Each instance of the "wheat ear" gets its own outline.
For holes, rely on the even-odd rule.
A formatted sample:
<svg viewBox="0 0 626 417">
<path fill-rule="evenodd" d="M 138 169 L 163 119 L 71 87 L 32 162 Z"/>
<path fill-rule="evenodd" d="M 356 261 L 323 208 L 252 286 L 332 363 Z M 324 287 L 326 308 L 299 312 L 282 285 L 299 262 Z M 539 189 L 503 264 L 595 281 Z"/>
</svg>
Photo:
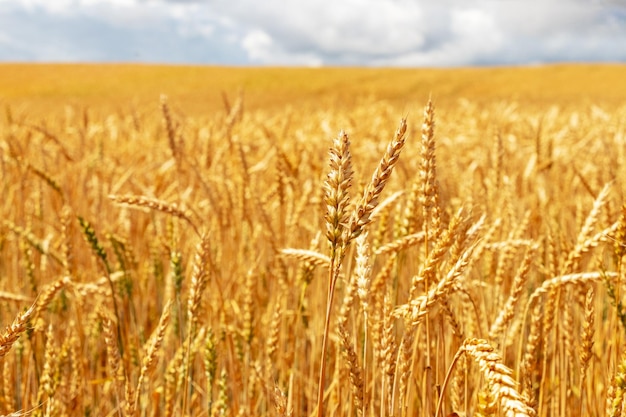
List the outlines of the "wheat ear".
<svg viewBox="0 0 626 417">
<path fill-rule="evenodd" d="M 180 156 L 180 149 L 176 139 L 176 127 L 173 122 L 168 104 L 168 97 L 165 95 L 161 95 L 160 99 L 164 122 L 168 140 L 168 144 L 172 153 L 172 155 L 178 163 Z"/>
<path fill-rule="evenodd" d="M 365 226 L 371 222 L 371 214 L 378 204 L 378 200 L 398 160 L 401 151 L 404 145 L 407 126 L 406 120 L 402 118 L 400 125 L 375 171 L 370 182 L 365 189 L 362 197 L 354 208 L 347 227 L 340 221 L 334 222 L 345 218 L 340 211 L 342 201 L 334 191 L 337 187 L 347 187 L 349 183 L 345 182 L 334 185 L 336 179 L 341 179 L 345 177 L 335 171 L 343 168 L 336 159 L 336 155 L 340 154 L 341 149 L 331 150 L 331 172 L 325 185 L 327 212 L 327 230 L 335 230 L 335 223 L 338 229 L 333 233 L 327 233 L 331 249 L 331 260 L 329 271 L 327 304 L 323 337 L 318 387 L 317 416 L 322 417 L 323 413 L 323 405 L 326 357 L 326 350 L 335 285 L 338 278 L 343 257 L 351 241 L 360 235 L 364 230 Z M 341 140 L 335 147 L 348 146 L 346 140 Z"/>
<path fill-rule="evenodd" d="M 392 242 L 386 244 L 377 248 L 374 252 L 377 255 L 383 255 L 388 253 L 397 252 L 401 251 L 409 247 L 414 246 L 423 242 L 425 238 L 425 232 L 418 232 L 401 237 Z"/>
<path fill-rule="evenodd" d="M 205 289 L 209 279 L 209 275 L 211 259 L 210 246 L 210 239 L 209 235 L 204 235 L 201 240 L 196 249 L 196 257 L 194 263 L 188 302 L 188 321 L 190 325 L 197 321 L 197 315 L 202 295 Z"/>
<path fill-rule="evenodd" d="M 188 302 L 188 328 L 185 360 L 184 367 L 185 375 L 183 393 L 183 413 L 186 413 L 188 381 L 187 374 L 189 368 L 189 363 L 191 356 L 191 346 L 198 319 L 197 314 L 200 306 L 201 298 L 203 292 L 209 279 L 210 255 L 210 240 L 208 235 L 204 235 L 198 244 L 196 250 L 196 255 L 194 263 Z"/>
<path fill-rule="evenodd" d="M 289 406 L 287 397 L 285 395 L 277 385 L 275 385 L 273 390 L 271 394 L 272 394 L 272 400 L 273 400 L 276 412 L 279 417 L 292 417 L 293 412 Z"/>
<path fill-rule="evenodd" d="M 10 326 L 7 326 L 4 332 L 0 337 L 0 358 L 5 356 L 10 350 L 13 345 L 24 331 L 27 329 L 27 324 L 35 312 L 36 310 L 36 304 L 33 304 L 28 310 L 18 315 Z"/>
<path fill-rule="evenodd" d="M 378 204 L 378 200 L 399 158 L 400 153 L 405 143 L 405 136 L 407 128 L 406 120 L 402 119 L 399 126 L 396 131 L 394 136 L 374 173 L 370 182 L 364 190 L 363 196 L 356 205 L 349 222 L 348 233 L 348 242 L 362 233 L 366 225 L 370 223 L 372 213 Z"/>
<path fill-rule="evenodd" d="M 326 221 L 326 235 L 331 247 L 331 258 L 335 257 L 335 251 L 346 243 L 346 224 L 348 220 L 347 208 L 350 201 L 350 197 L 348 192 L 351 185 L 353 174 L 350 149 L 350 143 L 348 135 L 342 131 L 337 138 L 335 138 L 329 152 L 330 156 L 330 171 L 324 184 L 326 211 L 325 219 Z"/>
<path fill-rule="evenodd" d="M 144 196 L 124 195 L 109 195 L 108 198 L 117 204 L 124 205 L 134 208 L 146 208 L 162 212 L 171 215 L 187 222 L 191 226 L 198 236 L 201 236 L 200 231 L 191 218 L 191 214 L 189 211 L 179 207 L 176 203 L 172 203 L 154 198 Z"/>
<path fill-rule="evenodd" d="M 0 301 L 22 302 L 32 302 L 32 301 L 31 297 L 25 296 L 20 294 L 16 294 L 3 291 L 0 291 Z"/>
<path fill-rule="evenodd" d="M 594 299 L 594 290 L 592 286 L 587 292 L 585 299 L 585 317 L 582 330 L 580 353 L 580 383 L 581 401 L 580 416 L 584 415 L 585 396 L 586 390 L 585 391 L 586 375 L 587 371 L 592 354 L 592 350 L 594 343 L 594 317 L 595 311 L 593 303 Z"/>
<path fill-rule="evenodd" d="M 536 249 L 536 246 L 531 246 L 527 251 L 514 279 L 511 293 L 507 301 L 489 330 L 489 338 L 492 340 L 497 340 L 505 329 L 510 323 L 513 318 L 515 309 L 518 303 L 532 263 Z"/>
<path fill-rule="evenodd" d="M 62 256 L 53 251 L 49 246 L 40 239 L 33 234 L 29 229 L 23 228 L 17 225 L 8 219 L 3 220 L 3 225 L 16 234 L 23 238 L 26 242 L 36 250 L 43 255 L 48 256 L 55 261 L 60 265 L 64 265 L 63 264 Z"/>
<path fill-rule="evenodd" d="M 116 337 L 115 326 L 112 319 L 108 316 L 110 315 L 103 310 L 99 310 L 98 314 L 102 322 L 102 327 L 107 353 L 107 360 L 112 379 L 113 379 L 115 388 L 116 400 L 119 406 L 120 400 L 120 392 L 126 387 L 125 380 L 126 382 L 125 372 L 119 347 Z"/>
<path fill-rule="evenodd" d="M 357 288 L 357 294 L 361 302 L 363 309 L 363 323 L 364 329 L 363 354 L 363 376 L 365 391 L 364 395 L 367 396 L 368 376 L 368 339 L 369 333 L 368 328 L 370 304 L 371 271 L 369 245 L 367 244 L 368 233 L 364 232 L 356 240 L 357 249 L 356 266 L 354 271 Z M 363 406 L 362 414 L 367 415 L 367 408 L 368 401 L 366 396 Z"/>
<path fill-rule="evenodd" d="M 419 199 L 422 205 L 422 211 L 423 225 L 426 236 L 432 231 L 430 229 L 432 225 L 432 230 L 436 235 L 440 226 L 440 211 L 438 205 L 439 198 L 438 186 L 436 182 L 436 166 L 435 143 L 434 133 L 435 125 L 435 119 L 434 106 L 430 98 L 424 110 L 424 118 L 422 127 L 421 156 L 421 164 L 419 173 L 420 177 L 421 189 L 419 195 Z"/>
<path fill-rule="evenodd" d="M 341 342 L 342 350 L 343 355 L 350 372 L 350 383 L 353 395 L 355 408 L 357 409 L 357 414 L 359 417 L 363 416 L 364 406 L 364 388 L 363 371 L 358 362 L 358 358 L 353 345 L 350 340 L 348 333 L 342 322 L 339 326 L 339 334 Z"/>
<path fill-rule="evenodd" d="M 513 371 L 504 365 L 501 357 L 487 341 L 480 339 L 470 339 L 465 341 L 461 349 L 467 354 L 476 362 L 483 373 L 493 397 L 499 402 L 502 409 L 506 417 L 534 417 L 535 411 L 527 405 L 524 397 L 520 395 L 517 389 L 518 384 L 512 377 Z"/>
<path fill-rule="evenodd" d="M 317 416 L 322 417 L 325 379 L 326 351 L 332 306 L 336 282 L 338 278 L 344 250 L 348 243 L 347 239 L 348 231 L 346 227 L 347 215 L 347 207 L 349 203 L 349 196 L 348 192 L 353 176 L 351 164 L 350 142 L 348 136 L 342 131 L 337 138 L 333 140 L 333 145 L 330 149 L 330 170 L 324 185 L 326 212 L 325 216 L 326 224 L 326 234 L 330 248 L 330 256 L 325 323 L 322 344 L 318 387 L 317 410 Z"/>
<path fill-rule="evenodd" d="M 601 272 L 590 272 L 573 274 L 558 276 L 544 281 L 531 295 L 527 302 L 523 318 L 524 323 L 530 309 L 534 303 L 540 296 L 565 285 L 582 285 L 586 283 L 599 281 L 605 279 L 614 279 L 618 278 L 617 272 L 603 271 Z"/>
<path fill-rule="evenodd" d="M 456 263 L 450 270 L 446 276 L 438 282 L 436 286 L 430 290 L 427 295 L 418 297 L 406 304 L 397 307 L 394 311 L 394 316 L 405 319 L 409 323 L 414 326 L 420 323 L 426 316 L 431 307 L 441 298 L 447 295 L 452 288 L 463 275 L 471 260 L 470 258 L 475 245 L 467 249 Z"/>
<path fill-rule="evenodd" d="M 610 189 L 610 184 L 606 184 L 594 201 L 592 209 L 587 217 L 583 226 L 578 236 L 575 247 L 568 255 L 564 268 L 564 272 L 574 272 L 580 261 L 582 254 L 589 250 L 590 244 L 590 240 L 595 242 L 595 238 L 591 238 L 591 234 L 597 222 L 601 210 L 607 203 L 607 199 Z"/>
<path fill-rule="evenodd" d="M 296 259 L 314 266 L 326 266 L 330 264 L 330 257 L 327 256 L 315 251 L 311 250 L 290 248 L 285 248 L 280 250 L 280 254 L 286 257 L 294 258 Z"/>
<path fill-rule="evenodd" d="M 618 368 L 612 383 L 613 392 L 611 394 L 612 399 L 609 396 L 607 403 L 607 411 L 606 415 L 612 417 L 617 417 L 623 415 L 624 409 L 624 397 L 626 394 L 626 354 L 623 354 L 620 362 L 617 367 Z"/>
<path fill-rule="evenodd" d="M 156 364 L 155 358 L 158 351 L 165 336 L 165 332 L 169 322 L 170 316 L 170 312 L 173 301 L 171 298 L 166 304 L 164 308 L 156 331 L 150 340 L 147 348 L 146 355 L 142 362 L 142 366 L 133 398 L 131 416 L 137 408 L 142 385 L 146 375 L 152 371 Z"/>
</svg>

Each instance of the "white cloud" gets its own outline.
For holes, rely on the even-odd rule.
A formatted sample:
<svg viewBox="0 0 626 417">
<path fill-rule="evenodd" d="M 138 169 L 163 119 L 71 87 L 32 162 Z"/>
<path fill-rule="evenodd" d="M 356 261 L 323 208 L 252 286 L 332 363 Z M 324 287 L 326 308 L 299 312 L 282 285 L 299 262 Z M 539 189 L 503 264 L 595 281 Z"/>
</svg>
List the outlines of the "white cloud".
<svg viewBox="0 0 626 417">
<path fill-rule="evenodd" d="M 493 13 L 478 9 L 459 9 L 452 11 L 451 18 L 451 30 L 454 44 L 467 54 L 471 54 L 476 55 L 495 52 L 502 46 L 504 38 L 501 28 L 497 25 L 496 18 Z"/>
<path fill-rule="evenodd" d="M 415 3 L 398 0 L 347 0 L 343 1 L 323 0 L 303 2 L 287 2 L 279 0 L 266 0 L 260 9 L 251 1 L 240 0 L 225 6 L 229 14 L 245 28 L 249 28 L 251 34 L 259 29 L 268 35 L 274 42 L 281 45 L 280 50 L 293 53 L 315 55 L 322 59 L 326 57 L 339 60 L 362 56 L 383 55 L 387 56 L 406 52 L 419 47 L 424 43 L 424 38 L 419 28 L 422 26 L 421 10 Z M 256 56 L 256 52 L 251 51 L 251 56 Z"/>
<path fill-rule="evenodd" d="M 272 53 L 272 49 L 275 47 L 272 38 L 265 32 L 261 30 L 253 30 L 244 37 L 242 41 L 242 45 L 246 50 L 252 60 L 258 60 L 262 61 L 268 59 Z"/>
<path fill-rule="evenodd" d="M 600 44 L 602 40 L 621 38 L 624 44 L 613 51 L 615 58 L 626 55 L 626 37 L 624 21 L 610 25 L 611 18 L 606 5 L 580 0 L 525 1 L 511 0 L 451 0 L 440 2 L 389 0 L 323 0 L 303 2 L 285 2 L 278 0 L 266 0 L 261 9 L 251 0 L 240 0 L 223 5 L 226 13 L 251 33 L 262 32 L 271 40 L 272 47 L 257 51 L 253 45 L 246 44 L 245 48 L 252 62 L 269 63 L 286 53 L 313 55 L 326 64 L 413 65 L 454 65 L 537 62 L 575 59 L 583 60 L 593 52 L 578 45 Z"/>
<path fill-rule="evenodd" d="M 265 32 L 261 30 L 253 30 L 242 39 L 242 44 L 248 55 L 251 60 L 258 63 L 278 65 L 298 65 L 311 66 L 315 67 L 323 64 L 322 60 L 314 54 L 306 52 L 294 53 L 287 52 L 274 42 L 274 40 Z"/>
<path fill-rule="evenodd" d="M 25 59 L 132 60 L 131 48 L 142 50 L 140 56 L 158 60 L 173 58 L 177 62 L 230 64 L 307 65 L 458 65 L 539 62 L 566 60 L 626 60 L 626 2 L 619 0 L 446 0 L 436 2 L 415 0 L 240 0 L 0 0 L 0 60 Z M 97 51 L 84 51 L 86 39 L 90 39 Z"/>
</svg>

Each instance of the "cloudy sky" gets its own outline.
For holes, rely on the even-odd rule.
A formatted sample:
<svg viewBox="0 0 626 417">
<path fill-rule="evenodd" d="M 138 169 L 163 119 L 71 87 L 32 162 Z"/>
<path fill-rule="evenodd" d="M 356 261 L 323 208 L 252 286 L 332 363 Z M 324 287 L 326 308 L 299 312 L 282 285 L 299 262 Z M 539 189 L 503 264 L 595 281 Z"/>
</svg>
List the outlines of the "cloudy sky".
<svg viewBox="0 0 626 417">
<path fill-rule="evenodd" d="M 131 62 L 234 65 L 379 66 L 447 66 L 533 64 L 556 62 L 626 62 L 626 0 L 255 0 L 0 0 L 0 62 Z"/>
</svg>

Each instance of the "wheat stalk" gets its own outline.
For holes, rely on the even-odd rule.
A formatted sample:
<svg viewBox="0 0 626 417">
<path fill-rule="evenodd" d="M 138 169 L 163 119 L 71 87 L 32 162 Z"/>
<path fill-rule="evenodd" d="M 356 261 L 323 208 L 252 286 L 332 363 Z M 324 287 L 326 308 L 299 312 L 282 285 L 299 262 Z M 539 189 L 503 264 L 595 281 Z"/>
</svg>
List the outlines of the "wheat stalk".
<svg viewBox="0 0 626 417">
<path fill-rule="evenodd" d="M 365 226 L 370 223 L 372 212 L 378 204 L 378 200 L 397 162 L 405 142 L 406 120 L 402 119 L 398 128 L 379 164 L 375 170 L 370 181 L 364 190 L 362 198 L 357 202 L 346 227 L 343 223 L 344 216 L 341 210 L 345 199 L 337 198 L 343 193 L 333 191 L 337 188 L 347 188 L 348 182 L 339 180 L 349 177 L 338 172 L 347 168 L 338 162 L 336 155 L 343 155 L 343 147 L 348 147 L 347 138 L 335 144 L 337 150 L 331 152 L 331 170 L 325 191 L 325 201 L 327 208 L 327 229 L 334 232 L 327 235 L 331 248 L 326 309 L 324 332 L 322 339 L 322 345 L 318 389 L 317 416 L 322 417 L 326 364 L 326 351 L 333 299 L 336 284 L 344 255 L 351 241 L 363 233 Z"/>
</svg>

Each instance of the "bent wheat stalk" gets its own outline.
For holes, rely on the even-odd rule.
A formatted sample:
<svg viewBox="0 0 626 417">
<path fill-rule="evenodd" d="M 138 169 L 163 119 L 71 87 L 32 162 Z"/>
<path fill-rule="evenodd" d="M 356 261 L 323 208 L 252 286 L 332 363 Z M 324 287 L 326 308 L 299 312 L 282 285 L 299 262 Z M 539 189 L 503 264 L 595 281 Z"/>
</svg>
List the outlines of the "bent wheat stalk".
<svg viewBox="0 0 626 417">
<path fill-rule="evenodd" d="M 506 417 L 535 417 L 535 411 L 527 405 L 527 401 L 517 390 L 518 383 L 512 377 L 513 371 L 503 364 L 502 358 L 486 340 L 472 338 L 465 341 L 455 356 L 451 364 L 443 384 L 442 393 L 439 399 L 435 416 L 438 417 L 441 411 L 443 400 L 443 393 L 456 362 L 464 352 L 477 363 L 487 382 L 491 395 L 500 405 Z"/>
<path fill-rule="evenodd" d="M 107 197 L 116 204 L 125 205 L 132 208 L 146 208 L 162 212 L 184 220 L 190 225 L 198 236 L 202 236 L 202 234 L 192 219 L 189 211 L 179 207 L 176 203 L 172 203 L 144 196 L 124 195 L 114 195 L 112 194 Z"/>
</svg>

